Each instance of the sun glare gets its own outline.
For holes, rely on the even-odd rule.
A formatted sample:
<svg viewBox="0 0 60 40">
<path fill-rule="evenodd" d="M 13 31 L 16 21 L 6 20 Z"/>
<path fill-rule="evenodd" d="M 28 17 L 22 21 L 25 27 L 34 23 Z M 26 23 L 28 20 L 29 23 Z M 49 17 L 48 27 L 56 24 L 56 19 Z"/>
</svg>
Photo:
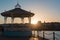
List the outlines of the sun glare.
<svg viewBox="0 0 60 40">
<path fill-rule="evenodd" d="M 33 24 L 37 24 L 38 21 L 36 20 L 34 20 L 30 23 Z"/>
</svg>

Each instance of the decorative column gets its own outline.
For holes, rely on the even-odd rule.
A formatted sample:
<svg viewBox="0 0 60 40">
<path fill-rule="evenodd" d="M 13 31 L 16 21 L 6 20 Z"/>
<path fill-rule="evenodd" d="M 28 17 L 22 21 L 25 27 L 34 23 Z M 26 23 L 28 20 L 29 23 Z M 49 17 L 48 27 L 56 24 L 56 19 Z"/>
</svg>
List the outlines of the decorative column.
<svg viewBox="0 0 60 40">
<path fill-rule="evenodd" d="M 4 23 L 5 25 L 7 21 L 7 17 L 4 17 Z"/>
<path fill-rule="evenodd" d="M 31 23 L 31 17 L 28 17 L 29 23 L 30 25 Z"/>
<path fill-rule="evenodd" d="M 21 18 L 21 21 L 23 25 L 24 23 L 24 18 Z"/>
<path fill-rule="evenodd" d="M 10 18 L 12 19 L 11 22 L 12 24 L 14 21 L 14 17 Z"/>
</svg>

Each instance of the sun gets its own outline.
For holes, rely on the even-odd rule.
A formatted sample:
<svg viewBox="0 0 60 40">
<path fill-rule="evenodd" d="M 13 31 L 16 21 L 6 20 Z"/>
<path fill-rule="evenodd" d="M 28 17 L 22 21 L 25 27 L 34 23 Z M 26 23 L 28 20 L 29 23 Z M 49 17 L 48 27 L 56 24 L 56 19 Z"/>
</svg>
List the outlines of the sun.
<svg viewBox="0 0 60 40">
<path fill-rule="evenodd" d="M 34 20 L 30 23 L 33 24 L 37 24 L 38 21 L 36 20 Z"/>
</svg>

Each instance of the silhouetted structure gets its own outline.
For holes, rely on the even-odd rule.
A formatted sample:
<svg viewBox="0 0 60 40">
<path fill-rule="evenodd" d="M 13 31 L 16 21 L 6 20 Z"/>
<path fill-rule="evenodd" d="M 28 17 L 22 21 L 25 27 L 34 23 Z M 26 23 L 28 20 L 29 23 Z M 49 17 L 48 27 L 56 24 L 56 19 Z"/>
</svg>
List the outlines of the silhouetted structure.
<svg viewBox="0 0 60 40">
<path fill-rule="evenodd" d="M 4 24 L 1 25 L 1 26 L 3 30 L 2 34 L 6 36 L 31 36 L 32 35 L 31 30 L 28 26 L 26 26 L 26 24 L 24 24 L 24 18 L 26 18 L 27 17 L 29 21 L 29 23 L 27 25 L 30 24 L 28 25 L 31 25 L 31 17 L 35 16 L 33 15 L 35 14 L 25 10 L 23 10 L 19 4 L 18 2 L 16 6 L 15 4 L 15 8 L 11 10 L 3 12 L 1 14 L 4 18 Z M 12 22 L 14 22 L 14 18 L 21 18 L 22 23 L 20 24 L 16 24 Z M 8 16 L 9 17 L 11 17 L 12 21 L 11 20 L 11 24 L 6 24 Z"/>
<path fill-rule="evenodd" d="M 24 24 L 24 18 L 26 18 L 27 17 L 29 21 L 30 25 L 31 23 L 31 17 L 34 16 L 34 13 L 29 12 L 22 9 L 21 10 L 21 6 L 19 4 L 18 2 L 14 9 L 7 11 L 6 11 L 0 14 L 3 16 L 4 16 L 4 22 L 6 25 L 7 18 L 10 17 L 11 17 L 12 21 L 11 21 L 13 24 L 14 18 L 21 18 L 22 24 Z"/>
</svg>

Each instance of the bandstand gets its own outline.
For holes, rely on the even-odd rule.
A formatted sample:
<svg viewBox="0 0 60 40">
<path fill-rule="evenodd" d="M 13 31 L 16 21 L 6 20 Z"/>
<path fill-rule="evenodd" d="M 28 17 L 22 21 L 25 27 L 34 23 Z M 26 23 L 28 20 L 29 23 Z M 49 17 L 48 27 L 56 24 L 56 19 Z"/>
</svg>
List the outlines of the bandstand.
<svg viewBox="0 0 60 40">
<path fill-rule="evenodd" d="M 2 12 L 1 14 L 4 17 L 4 24 L 1 25 L 3 27 L 3 33 L 2 34 L 6 36 L 31 36 L 32 35 L 31 29 L 28 27 L 29 25 L 31 25 L 31 17 L 33 17 L 34 16 L 34 13 L 32 13 L 21 8 L 21 6 L 19 5 L 19 3 L 17 3 L 17 5 L 15 5 L 15 8 L 11 10 L 8 10 L 8 11 Z M 16 24 L 14 23 L 14 18 L 21 18 L 21 21 L 22 23 L 21 24 Z M 12 21 L 11 21 L 11 24 L 7 24 L 7 19 L 8 17 L 11 17 Z M 24 24 L 24 18 L 28 18 L 29 23 L 27 23 L 27 25 L 26 24 Z M 28 26 L 27 26 L 28 25 Z"/>
<path fill-rule="evenodd" d="M 30 25 L 31 23 L 31 17 L 35 16 L 33 15 L 35 14 L 25 10 L 23 10 L 19 4 L 18 2 L 14 9 L 7 11 L 1 13 L 1 14 L 4 18 L 4 23 L 6 24 L 8 16 L 9 18 L 10 16 L 12 20 L 11 23 L 15 22 L 14 21 L 14 18 L 21 18 L 21 21 L 23 25 L 24 23 L 24 18 L 26 18 L 27 17 Z"/>
<path fill-rule="evenodd" d="M 1 25 L 3 29 L 2 34 L 5 36 L 26 36 L 24 37 L 29 36 L 33 36 L 38 37 L 40 35 L 35 35 L 35 31 L 36 33 L 35 29 L 36 30 L 42 25 L 35 25 L 31 24 L 31 17 L 35 16 L 34 15 L 34 13 L 27 11 L 21 8 L 22 7 L 18 4 L 20 3 L 18 3 L 16 4 L 14 9 L 3 12 L 1 14 L 4 18 L 4 24 Z M 21 18 L 21 22 L 23 23 L 20 24 L 14 24 L 14 18 Z M 11 17 L 12 21 L 11 20 L 11 24 L 7 24 L 7 18 L 10 17 Z M 29 23 L 28 24 L 24 24 L 24 18 L 28 18 Z M 32 35 L 32 29 L 34 31 L 34 35 Z"/>
</svg>

